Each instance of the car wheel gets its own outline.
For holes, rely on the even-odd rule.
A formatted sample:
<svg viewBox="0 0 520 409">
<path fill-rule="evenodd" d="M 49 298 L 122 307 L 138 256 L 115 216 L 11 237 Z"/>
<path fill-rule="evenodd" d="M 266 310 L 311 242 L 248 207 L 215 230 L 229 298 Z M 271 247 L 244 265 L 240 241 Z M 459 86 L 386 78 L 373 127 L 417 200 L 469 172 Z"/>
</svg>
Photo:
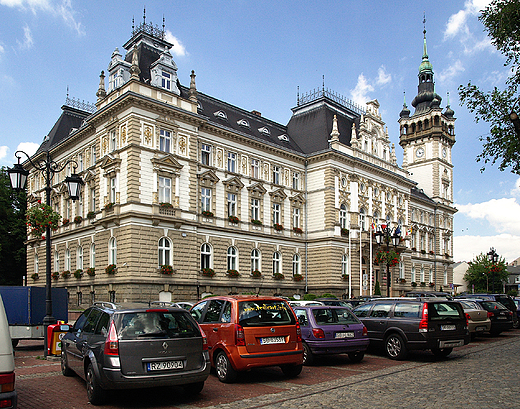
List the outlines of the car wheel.
<svg viewBox="0 0 520 409">
<path fill-rule="evenodd" d="M 492 336 L 496 336 L 500 335 L 502 331 L 498 330 L 494 330 L 490 331 L 490 333 Z"/>
<path fill-rule="evenodd" d="M 202 390 L 204 386 L 204 382 L 195 382 L 197 383 L 193 383 L 184 385 L 184 387 L 186 394 L 193 395 L 199 394 Z"/>
<path fill-rule="evenodd" d="M 314 356 L 309 346 L 305 343 L 303 343 L 303 350 L 304 348 L 303 357 L 303 365 L 313 365 L 314 361 Z"/>
<path fill-rule="evenodd" d="M 68 363 L 66 352 L 62 350 L 61 353 L 61 371 L 64 376 L 69 377 L 74 375 L 74 372 L 69 368 Z"/>
<path fill-rule="evenodd" d="M 216 370 L 216 374 L 219 380 L 224 383 L 231 383 L 235 381 L 237 376 L 237 373 L 232 366 L 228 358 L 224 352 L 220 351 L 217 355 L 215 364 Z"/>
<path fill-rule="evenodd" d="M 86 374 L 86 381 L 87 395 L 89 402 L 93 405 L 98 405 L 102 404 L 105 399 L 105 391 L 101 387 L 97 378 L 94 371 L 92 363 L 89 363 Z"/>
<path fill-rule="evenodd" d="M 385 343 L 385 348 L 387 356 L 391 359 L 397 360 L 401 360 L 405 358 L 407 354 L 406 347 L 403 340 L 401 336 L 397 334 L 391 334 L 386 338 Z"/>
<path fill-rule="evenodd" d="M 303 368 L 303 365 L 284 365 L 280 367 L 285 376 L 292 378 L 297 377 L 301 372 Z"/>
<path fill-rule="evenodd" d="M 348 356 L 351 362 L 356 363 L 360 362 L 363 360 L 364 356 L 364 352 L 352 352 L 354 353 L 349 353 Z"/>
<path fill-rule="evenodd" d="M 440 359 L 445 358 L 452 352 L 453 348 L 434 348 L 433 347 L 432 352 L 437 359 Z"/>
<path fill-rule="evenodd" d="M 473 341 L 476 339 L 477 335 L 477 333 L 473 332 L 474 333 L 470 333 L 470 340 Z"/>
<path fill-rule="evenodd" d="M 515 329 L 519 329 L 520 327 L 520 320 L 517 320 L 513 322 L 513 328 Z"/>
</svg>

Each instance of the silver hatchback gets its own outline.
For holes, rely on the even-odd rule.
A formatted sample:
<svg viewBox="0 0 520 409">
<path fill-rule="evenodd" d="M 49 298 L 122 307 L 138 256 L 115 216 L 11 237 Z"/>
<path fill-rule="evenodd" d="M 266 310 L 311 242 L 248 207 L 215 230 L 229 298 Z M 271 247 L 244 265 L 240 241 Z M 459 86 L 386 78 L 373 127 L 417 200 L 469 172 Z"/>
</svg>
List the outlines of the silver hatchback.
<svg viewBox="0 0 520 409">
<path fill-rule="evenodd" d="M 83 313 L 62 340 L 61 367 L 63 375 L 70 376 L 75 373 L 86 380 L 88 400 L 95 405 L 103 403 L 107 389 L 141 388 L 163 386 L 182 385 L 189 394 L 200 393 L 210 372 L 210 364 L 206 336 L 199 326 L 186 310 L 169 306 L 126 306 L 103 302 L 94 304 Z"/>
</svg>

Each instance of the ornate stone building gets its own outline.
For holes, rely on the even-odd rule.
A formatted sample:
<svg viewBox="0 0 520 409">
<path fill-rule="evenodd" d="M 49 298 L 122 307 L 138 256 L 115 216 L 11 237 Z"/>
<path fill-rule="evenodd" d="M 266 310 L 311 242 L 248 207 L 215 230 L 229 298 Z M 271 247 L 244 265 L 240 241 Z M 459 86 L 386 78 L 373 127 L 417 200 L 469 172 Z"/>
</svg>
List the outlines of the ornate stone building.
<svg viewBox="0 0 520 409">
<path fill-rule="evenodd" d="M 144 22 L 132 29 L 132 38 L 124 45 L 125 57 L 116 48 L 108 65 L 108 81 L 102 71 L 95 107 L 67 102 L 57 122 L 35 155 L 35 159 L 49 150 L 58 164 L 73 158 L 85 183 L 80 202 L 70 201 L 62 182 L 73 170 L 70 166 L 53 178 L 52 204 L 65 220 L 52 237 L 52 270 L 58 274 L 52 285 L 68 288 L 72 305 L 84 306 L 96 300 L 193 300 L 207 294 L 258 293 L 291 296 L 308 292 L 316 294 L 330 293 L 346 297 L 373 294 L 376 280 L 386 292 L 386 266 L 373 263 L 377 250 L 371 226 L 386 223 L 402 232 L 400 264 L 392 268 L 391 294 L 396 295 L 412 289 L 413 282 L 430 290 L 447 289 L 452 280 L 453 184 L 451 149 L 455 141 L 453 111 L 448 107 L 442 112 L 441 99 L 433 90 L 433 70 L 426 52 L 426 38 L 413 116 L 405 105 L 400 116 L 400 144 L 404 150 L 404 164 L 400 168 L 376 99 L 361 107 L 324 88 L 300 96 L 288 125 L 279 124 L 198 91 L 193 70 L 188 87 L 181 84 L 163 29 Z M 30 277 L 34 272 L 44 275 L 45 245 L 39 238 L 27 236 L 27 262 Z M 29 207 L 45 196 L 42 175 L 30 168 Z M 114 275 L 106 273 L 107 266 L 115 265 Z M 163 265 L 171 266 L 170 274 L 164 274 Z M 70 277 L 63 277 L 62 271 L 71 271 Z"/>
</svg>

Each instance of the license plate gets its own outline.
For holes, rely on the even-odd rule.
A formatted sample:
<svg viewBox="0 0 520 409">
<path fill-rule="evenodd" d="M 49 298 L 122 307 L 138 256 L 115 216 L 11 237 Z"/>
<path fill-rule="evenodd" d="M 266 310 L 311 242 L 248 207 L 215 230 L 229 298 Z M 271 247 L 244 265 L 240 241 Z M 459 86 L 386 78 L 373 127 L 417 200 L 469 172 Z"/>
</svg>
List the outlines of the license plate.
<svg viewBox="0 0 520 409">
<path fill-rule="evenodd" d="M 454 330 L 456 329 L 456 325 L 441 325 L 441 330 Z"/>
<path fill-rule="evenodd" d="M 499 315 L 498 319 L 504 320 L 508 318 L 504 316 L 500 316 Z"/>
<path fill-rule="evenodd" d="M 285 337 L 263 337 L 265 338 L 260 338 L 260 343 L 261 345 L 276 344 L 284 344 L 285 342 Z"/>
<path fill-rule="evenodd" d="M 354 338 L 354 332 L 339 332 L 335 334 L 335 338 Z"/>
<path fill-rule="evenodd" d="M 459 347 L 464 345 L 464 340 L 455 340 L 451 341 L 440 341 L 439 344 L 439 348 L 448 348 Z"/>
<path fill-rule="evenodd" d="M 486 327 L 484 326 L 478 326 L 480 327 L 476 327 L 475 330 L 478 331 L 485 331 L 486 329 Z"/>
<path fill-rule="evenodd" d="M 153 362 L 147 363 L 147 367 L 148 371 L 158 371 L 176 369 L 182 369 L 183 367 L 183 361 L 161 361 L 157 362 Z"/>
</svg>

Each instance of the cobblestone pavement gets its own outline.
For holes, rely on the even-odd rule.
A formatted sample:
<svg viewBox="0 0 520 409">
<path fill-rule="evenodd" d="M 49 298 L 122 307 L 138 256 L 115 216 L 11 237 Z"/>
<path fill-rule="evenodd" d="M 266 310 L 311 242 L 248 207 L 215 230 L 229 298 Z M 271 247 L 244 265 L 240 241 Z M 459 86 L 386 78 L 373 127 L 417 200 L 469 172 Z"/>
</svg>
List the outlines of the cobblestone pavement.
<svg viewBox="0 0 520 409">
<path fill-rule="evenodd" d="M 325 357 L 314 367 L 306 367 L 298 378 L 286 379 L 278 368 L 269 368 L 243 373 L 236 384 L 221 384 L 214 375 L 210 375 L 201 394 L 195 397 L 185 395 L 182 388 L 136 390 L 111 392 L 105 408 L 178 408 L 185 409 L 206 408 L 239 409 L 252 408 L 398 408 L 444 408 L 448 407 L 481 408 L 520 408 L 520 383 L 518 379 L 518 359 L 520 355 L 520 330 L 503 333 L 500 337 L 484 337 L 462 348 L 457 348 L 446 360 L 436 361 L 429 352 L 412 353 L 407 361 L 398 362 L 389 360 L 377 351 L 367 355 L 361 363 L 353 364 L 344 356 Z M 45 408 L 91 408 L 86 399 L 85 383 L 78 377 L 66 378 L 61 375 L 59 360 L 42 360 L 42 344 L 34 341 L 25 341 L 17 348 L 15 357 L 19 403 L 20 409 Z"/>
</svg>

